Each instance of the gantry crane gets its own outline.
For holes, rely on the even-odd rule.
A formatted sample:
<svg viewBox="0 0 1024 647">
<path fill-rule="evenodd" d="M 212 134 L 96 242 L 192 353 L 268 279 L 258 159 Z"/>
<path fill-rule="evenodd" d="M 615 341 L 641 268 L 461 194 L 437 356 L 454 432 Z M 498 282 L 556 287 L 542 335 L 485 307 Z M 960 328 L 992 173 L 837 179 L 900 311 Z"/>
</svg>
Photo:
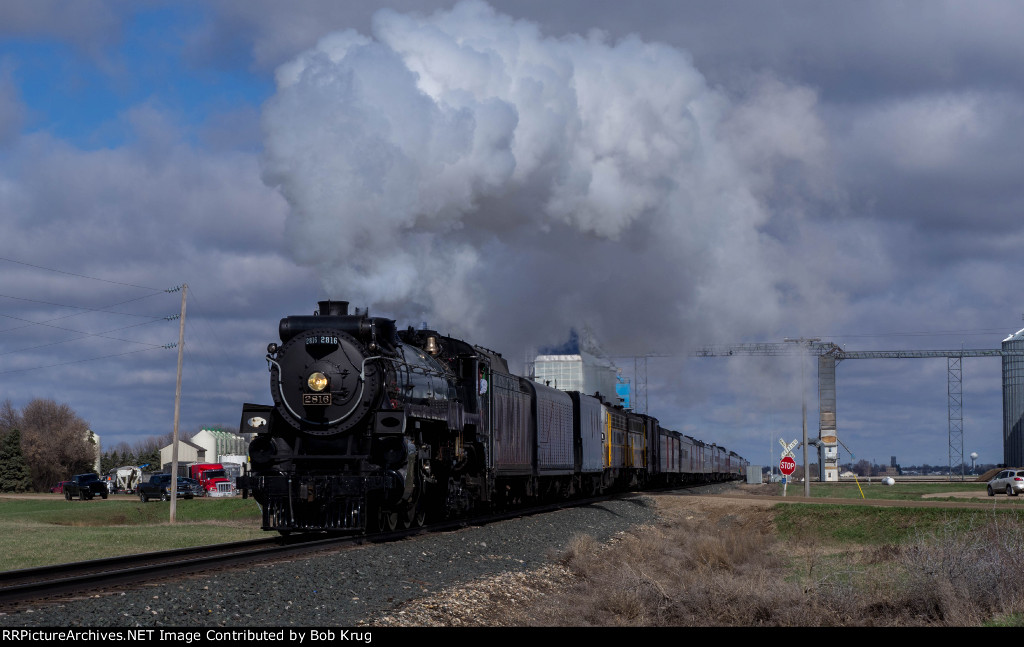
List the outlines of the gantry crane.
<svg viewBox="0 0 1024 647">
<path fill-rule="evenodd" d="M 757 355 L 764 356 L 805 354 L 818 356 L 819 429 L 818 445 L 820 470 L 819 480 L 838 481 L 838 437 L 836 423 L 836 387 L 835 370 L 837 363 L 845 359 L 918 358 L 947 358 L 949 438 L 949 463 L 952 477 L 952 466 L 960 464 L 962 481 L 963 475 L 962 359 L 966 357 L 1000 357 L 1010 355 L 1024 355 L 1024 351 L 992 349 L 862 351 L 848 351 L 831 342 L 803 338 L 789 339 L 782 343 L 747 343 L 707 346 L 690 353 L 695 357 L 719 357 L 741 355 Z"/>
</svg>

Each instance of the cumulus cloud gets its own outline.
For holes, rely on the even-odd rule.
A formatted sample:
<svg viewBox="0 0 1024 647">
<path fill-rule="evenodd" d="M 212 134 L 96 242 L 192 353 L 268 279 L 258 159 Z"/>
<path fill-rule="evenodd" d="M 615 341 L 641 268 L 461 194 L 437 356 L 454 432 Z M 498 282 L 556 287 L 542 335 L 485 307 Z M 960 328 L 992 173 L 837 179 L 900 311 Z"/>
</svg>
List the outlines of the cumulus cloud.
<svg viewBox="0 0 1024 647">
<path fill-rule="evenodd" d="M 20 407 L 39 394 L 36 376 L 61 376 L 60 400 L 69 402 L 111 446 L 115 436 L 132 440 L 132 434 L 162 433 L 170 427 L 175 389 L 175 352 L 157 347 L 177 341 L 178 322 L 161 319 L 179 312 L 180 295 L 158 292 L 188 282 L 189 293 L 184 396 L 190 403 L 182 418 L 185 428 L 230 421 L 239 403 L 267 390 L 260 360 L 282 306 L 293 297 L 310 312 L 317 290 L 305 269 L 296 267 L 280 248 L 285 208 L 282 198 L 261 183 L 255 154 L 226 151 L 213 154 L 188 144 L 173 118 L 147 102 L 122 115 L 134 131 L 131 145 L 85 151 L 42 131 L 19 136 L 0 154 L 0 212 L 8 235 L 0 242 L 3 346 L 6 394 Z M 138 415 L 124 415 L 125 408 L 138 407 Z"/>
<path fill-rule="evenodd" d="M 787 280 L 787 256 L 766 229 L 773 216 L 768 188 L 776 168 L 791 176 L 811 167 L 821 175 L 828 149 L 812 90 L 766 79 L 743 97 L 733 98 L 710 86 L 684 50 L 632 36 L 613 42 L 600 32 L 546 37 L 534 23 L 505 16 L 483 2 L 468 1 L 426 17 L 384 10 L 375 14 L 371 36 L 349 31 L 334 33 L 277 70 L 277 93 L 264 105 L 264 182 L 278 189 L 289 203 L 288 242 L 296 261 L 317 268 L 328 294 L 431 323 L 487 342 L 546 343 L 562 338 L 570 326 L 587 322 L 608 345 L 629 351 L 638 326 L 645 326 L 645 345 L 772 330 L 784 318 L 779 283 Z M 729 329 L 722 322 L 745 322 Z"/>
</svg>

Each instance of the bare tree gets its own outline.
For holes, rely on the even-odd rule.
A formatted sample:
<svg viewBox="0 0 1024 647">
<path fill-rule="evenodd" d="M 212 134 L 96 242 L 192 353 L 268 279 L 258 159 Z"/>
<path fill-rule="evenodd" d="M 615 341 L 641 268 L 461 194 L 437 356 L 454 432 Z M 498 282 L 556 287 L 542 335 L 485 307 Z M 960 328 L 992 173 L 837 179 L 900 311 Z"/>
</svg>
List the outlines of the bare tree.
<svg viewBox="0 0 1024 647">
<path fill-rule="evenodd" d="M 11 403 L 10 399 L 6 399 L 0 407 L 0 436 L 5 435 L 9 432 L 16 429 L 20 429 L 21 425 L 21 416 Z"/>
<path fill-rule="evenodd" d="M 114 468 L 135 463 L 134 462 L 135 453 L 127 441 L 120 441 L 109 451 L 110 455 L 119 457 L 118 465 L 113 465 Z"/>
<path fill-rule="evenodd" d="M 164 447 L 173 443 L 174 434 L 173 430 L 167 432 L 163 435 L 157 437 L 158 444 L 160 447 Z M 179 429 L 179 440 L 187 440 L 187 434 L 183 433 Z"/>
<path fill-rule="evenodd" d="M 854 467 L 854 471 L 861 476 L 872 476 L 872 467 L 870 462 L 864 459 L 859 460 Z"/>
<path fill-rule="evenodd" d="M 54 483 L 68 478 L 75 473 L 92 471 L 97 449 L 94 438 L 87 422 L 82 419 L 66 404 L 60 404 L 50 399 L 35 399 L 26 406 L 22 413 L 22 444 L 25 460 L 31 471 L 33 488 L 41 492 Z"/>
<path fill-rule="evenodd" d="M 159 450 L 161 446 L 159 437 L 150 436 L 139 440 L 132 446 L 133 453 L 138 456 L 149 453 L 155 450 Z"/>
</svg>

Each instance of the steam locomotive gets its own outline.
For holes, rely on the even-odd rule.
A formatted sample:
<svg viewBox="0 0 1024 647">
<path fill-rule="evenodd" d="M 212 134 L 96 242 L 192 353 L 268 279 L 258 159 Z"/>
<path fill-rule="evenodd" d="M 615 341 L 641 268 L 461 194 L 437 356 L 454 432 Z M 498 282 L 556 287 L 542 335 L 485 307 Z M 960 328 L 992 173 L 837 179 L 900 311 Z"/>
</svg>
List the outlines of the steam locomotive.
<svg viewBox="0 0 1024 647">
<path fill-rule="evenodd" d="M 423 525 L 428 516 L 451 517 L 548 498 L 555 499 L 649 485 L 733 479 L 744 475 L 747 462 L 732 451 L 661 427 L 655 418 L 626 410 L 605 400 L 602 395 L 564 392 L 511 373 L 502 354 L 431 330 L 397 330 L 394 320 L 348 312 L 347 301 L 320 301 L 317 314 L 282 318 L 279 327 L 280 343 L 269 343 L 267 356 L 273 405 L 244 404 L 240 432 L 255 434 L 249 448 L 248 490 L 262 508 L 262 528 L 286 534 L 299 531 L 370 532 Z"/>
</svg>

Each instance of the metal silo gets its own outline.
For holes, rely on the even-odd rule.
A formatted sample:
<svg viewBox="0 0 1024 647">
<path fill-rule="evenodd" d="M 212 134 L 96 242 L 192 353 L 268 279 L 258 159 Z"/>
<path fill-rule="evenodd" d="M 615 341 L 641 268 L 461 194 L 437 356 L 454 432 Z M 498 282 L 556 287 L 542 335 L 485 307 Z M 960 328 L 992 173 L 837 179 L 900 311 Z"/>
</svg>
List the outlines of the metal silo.
<svg viewBox="0 0 1024 647">
<path fill-rule="evenodd" d="M 1008 466 L 1024 466 L 1024 356 L 1019 355 L 1013 356 L 1002 356 L 1003 397 L 1004 463 Z M 1002 350 L 1024 351 L 1024 329 L 1023 329 L 1002 341 Z"/>
</svg>

